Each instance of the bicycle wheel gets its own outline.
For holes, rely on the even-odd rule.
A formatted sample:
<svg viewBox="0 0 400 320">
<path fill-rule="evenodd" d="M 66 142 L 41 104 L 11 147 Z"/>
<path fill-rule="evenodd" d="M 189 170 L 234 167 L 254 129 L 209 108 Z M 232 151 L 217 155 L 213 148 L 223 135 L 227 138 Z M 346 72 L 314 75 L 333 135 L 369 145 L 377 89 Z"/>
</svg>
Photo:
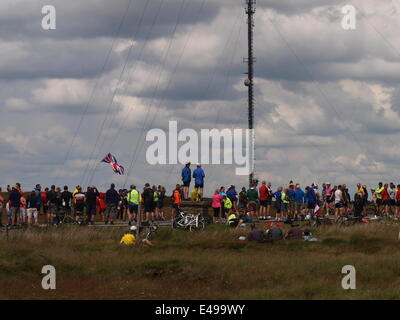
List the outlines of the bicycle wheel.
<svg viewBox="0 0 400 320">
<path fill-rule="evenodd" d="M 202 221 L 198 221 L 196 226 L 195 220 L 194 222 L 189 225 L 189 229 L 192 233 L 192 231 L 200 231 L 204 230 L 205 226 L 205 223 Z"/>
<path fill-rule="evenodd" d="M 65 216 L 63 220 L 62 219 L 62 224 L 77 224 L 76 220 L 70 216 Z"/>
</svg>

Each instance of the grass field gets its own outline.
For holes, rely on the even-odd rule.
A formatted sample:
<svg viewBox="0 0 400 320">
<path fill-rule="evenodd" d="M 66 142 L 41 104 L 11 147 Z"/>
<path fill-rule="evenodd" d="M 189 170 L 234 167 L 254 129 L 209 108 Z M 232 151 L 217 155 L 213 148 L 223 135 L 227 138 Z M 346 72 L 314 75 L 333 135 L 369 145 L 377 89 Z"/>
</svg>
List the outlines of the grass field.
<svg viewBox="0 0 400 320">
<path fill-rule="evenodd" d="M 205 231 L 196 233 L 160 228 L 153 237 L 154 247 L 124 247 L 118 244 L 124 228 L 65 227 L 58 229 L 49 228 L 11 231 L 8 241 L 4 232 L 0 232 L 0 299 L 400 299 L 400 256 L 399 225 L 377 223 L 341 228 L 331 226 L 313 231 L 319 242 L 309 243 L 296 240 L 287 240 L 272 244 L 244 243 L 232 241 L 247 233 L 248 229 L 231 230 L 221 225 L 209 225 Z M 57 289 L 45 291 L 41 287 L 41 268 L 46 264 L 55 265 L 57 273 Z M 341 286 L 341 268 L 349 264 L 355 266 L 357 273 L 357 290 L 343 290 Z"/>
</svg>

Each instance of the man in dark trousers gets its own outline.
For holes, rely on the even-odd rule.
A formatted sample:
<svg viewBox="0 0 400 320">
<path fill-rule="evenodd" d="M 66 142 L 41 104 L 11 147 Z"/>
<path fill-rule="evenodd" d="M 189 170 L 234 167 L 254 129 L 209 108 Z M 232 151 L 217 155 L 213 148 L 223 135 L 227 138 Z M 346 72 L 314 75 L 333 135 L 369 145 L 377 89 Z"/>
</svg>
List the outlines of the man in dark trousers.
<svg viewBox="0 0 400 320">
<path fill-rule="evenodd" d="M 106 219 L 105 224 L 108 224 L 109 220 L 111 225 L 114 225 L 113 221 L 116 217 L 117 212 L 117 208 L 120 197 L 119 193 L 115 190 L 115 184 L 111 184 L 110 188 L 111 189 L 107 190 L 105 199 L 106 207 L 105 215 Z"/>
<path fill-rule="evenodd" d="M 154 210 L 155 206 L 154 199 L 154 190 L 151 188 L 149 183 L 146 183 L 143 195 L 144 204 L 145 222 L 148 222 L 150 217 L 151 217 L 151 220 L 154 220 Z"/>
<path fill-rule="evenodd" d="M 96 212 L 96 200 L 99 195 L 100 195 L 96 187 L 95 186 L 91 186 L 87 188 L 86 197 L 86 211 L 88 222 L 89 223 L 93 225 L 94 223 Z"/>
</svg>

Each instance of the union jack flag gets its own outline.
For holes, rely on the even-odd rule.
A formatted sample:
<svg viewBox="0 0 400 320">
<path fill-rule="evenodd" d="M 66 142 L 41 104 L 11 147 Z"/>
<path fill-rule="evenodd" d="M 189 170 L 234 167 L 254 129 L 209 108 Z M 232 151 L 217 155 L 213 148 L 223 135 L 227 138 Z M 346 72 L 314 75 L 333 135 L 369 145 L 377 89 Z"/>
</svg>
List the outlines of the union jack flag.
<svg viewBox="0 0 400 320">
<path fill-rule="evenodd" d="M 118 162 L 116 158 L 110 153 L 100 162 L 104 162 L 109 164 L 113 167 L 113 171 L 117 174 L 122 175 L 124 175 L 124 167 L 118 164 Z"/>
</svg>

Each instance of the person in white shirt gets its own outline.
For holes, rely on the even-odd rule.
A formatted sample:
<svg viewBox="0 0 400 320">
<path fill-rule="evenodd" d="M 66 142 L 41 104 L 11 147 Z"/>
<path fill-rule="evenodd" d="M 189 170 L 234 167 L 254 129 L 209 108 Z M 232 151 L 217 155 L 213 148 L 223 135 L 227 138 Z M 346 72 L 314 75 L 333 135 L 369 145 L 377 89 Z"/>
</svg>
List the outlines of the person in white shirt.
<svg viewBox="0 0 400 320">
<path fill-rule="evenodd" d="M 340 184 L 334 194 L 335 208 L 335 215 L 337 218 L 341 216 L 343 214 L 344 206 L 343 195 L 342 191 L 342 187 Z"/>
</svg>

